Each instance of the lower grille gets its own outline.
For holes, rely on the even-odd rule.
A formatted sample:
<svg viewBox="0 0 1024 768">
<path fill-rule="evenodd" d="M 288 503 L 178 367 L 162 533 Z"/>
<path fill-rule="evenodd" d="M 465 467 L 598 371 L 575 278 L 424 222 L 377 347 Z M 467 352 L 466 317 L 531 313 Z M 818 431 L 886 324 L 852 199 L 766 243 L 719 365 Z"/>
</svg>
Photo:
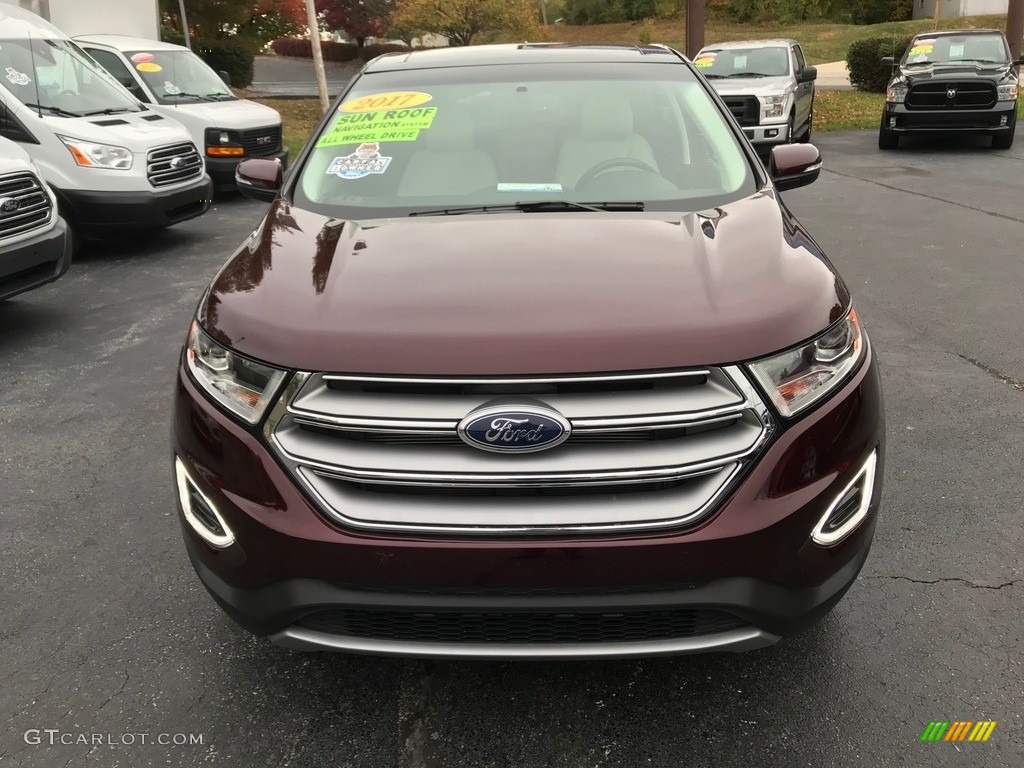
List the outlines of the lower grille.
<svg viewBox="0 0 1024 768">
<path fill-rule="evenodd" d="M 157 187 L 168 186 L 201 176 L 203 171 L 203 163 L 194 144 L 190 142 L 163 146 L 150 151 L 147 156 L 147 176 L 152 186 Z"/>
<path fill-rule="evenodd" d="M 996 85 L 986 82 L 929 82 L 913 85 L 907 95 L 905 104 L 908 109 L 934 110 L 949 109 L 988 109 L 994 106 L 997 100 Z"/>
<path fill-rule="evenodd" d="M 0 238 L 14 237 L 43 227 L 50 222 L 53 212 L 50 198 L 39 180 L 32 173 L 19 173 L 8 176 L 0 177 Z"/>
<path fill-rule="evenodd" d="M 717 634 L 748 626 L 742 619 L 721 611 L 705 609 L 684 609 L 653 611 L 552 613 L 548 612 L 485 613 L 471 612 L 420 612 L 350 609 L 317 612 L 297 622 L 300 627 L 330 634 L 398 641 L 452 643 L 608 643 L 664 640 Z"/>
<path fill-rule="evenodd" d="M 759 124 L 760 120 L 760 102 L 755 96 L 724 96 L 723 100 L 730 111 L 741 126 L 755 126 Z"/>
<path fill-rule="evenodd" d="M 277 125 L 241 131 L 241 140 L 247 156 L 256 156 L 273 154 L 281 148 L 281 126 Z"/>
</svg>

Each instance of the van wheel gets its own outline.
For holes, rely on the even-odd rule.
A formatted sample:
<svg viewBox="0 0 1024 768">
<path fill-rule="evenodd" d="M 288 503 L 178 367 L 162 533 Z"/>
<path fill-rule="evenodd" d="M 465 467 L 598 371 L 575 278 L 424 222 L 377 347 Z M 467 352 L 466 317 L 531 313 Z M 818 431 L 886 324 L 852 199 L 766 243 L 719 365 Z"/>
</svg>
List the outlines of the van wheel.
<svg viewBox="0 0 1024 768">
<path fill-rule="evenodd" d="M 880 150 L 890 150 L 897 149 L 899 145 L 899 136 L 896 132 L 885 128 L 884 115 L 879 129 L 878 142 L 878 146 Z"/>
<path fill-rule="evenodd" d="M 1008 130 L 1008 131 L 1001 134 L 997 134 L 992 137 L 992 147 L 995 149 L 1010 149 L 1013 145 L 1015 129 L 1015 125 Z"/>
</svg>

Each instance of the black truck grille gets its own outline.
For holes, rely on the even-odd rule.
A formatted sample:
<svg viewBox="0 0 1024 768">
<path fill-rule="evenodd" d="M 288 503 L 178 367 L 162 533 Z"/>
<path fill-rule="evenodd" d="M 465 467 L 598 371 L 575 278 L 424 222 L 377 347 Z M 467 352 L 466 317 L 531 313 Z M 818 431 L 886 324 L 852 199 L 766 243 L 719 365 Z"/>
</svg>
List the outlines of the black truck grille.
<svg viewBox="0 0 1024 768">
<path fill-rule="evenodd" d="M 203 163 L 194 145 L 190 141 L 182 143 L 162 146 L 150 151 L 147 156 L 147 175 L 150 182 L 154 187 L 161 187 L 176 184 L 202 175 L 203 169 Z"/>
<path fill-rule="evenodd" d="M 994 84 L 987 82 L 927 82 L 913 85 L 909 91 L 905 104 L 908 109 L 937 110 L 963 109 L 967 110 L 988 109 L 993 107 L 997 100 L 997 92 Z"/>
<path fill-rule="evenodd" d="M 0 177 L 0 238 L 13 237 L 41 227 L 50 221 L 52 214 L 52 205 L 49 197 L 38 179 L 32 173 L 19 173 Z"/>
<path fill-rule="evenodd" d="M 755 126 L 759 124 L 760 116 L 760 102 L 755 96 L 727 96 L 722 99 L 737 121 L 742 126 Z"/>
<path fill-rule="evenodd" d="M 256 156 L 273 154 L 281 148 L 281 125 L 244 130 L 241 134 L 242 143 L 247 156 Z"/>
<path fill-rule="evenodd" d="M 302 619 L 298 625 L 311 630 L 340 635 L 400 641 L 455 643 L 607 643 L 672 639 L 716 634 L 747 626 L 745 622 L 734 615 L 715 610 L 699 609 L 684 609 L 653 611 L 594 612 L 419 612 L 384 610 L 344 609 L 318 612 Z"/>
</svg>

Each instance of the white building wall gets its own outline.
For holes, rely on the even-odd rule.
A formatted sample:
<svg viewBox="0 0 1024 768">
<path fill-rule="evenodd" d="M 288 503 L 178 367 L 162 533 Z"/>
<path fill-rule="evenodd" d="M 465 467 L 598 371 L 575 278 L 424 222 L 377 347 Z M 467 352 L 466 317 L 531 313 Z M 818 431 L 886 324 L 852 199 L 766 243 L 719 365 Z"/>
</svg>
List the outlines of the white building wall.
<svg viewBox="0 0 1024 768">
<path fill-rule="evenodd" d="M 159 21 L 158 0 L 16 0 L 21 6 L 47 19 L 67 35 L 72 36 L 87 34 L 119 34 L 136 36 L 155 40 L 159 38 Z"/>
<path fill-rule="evenodd" d="M 913 18 L 933 18 L 935 13 L 935 3 L 940 2 L 940 17 L 945 18 L 990 14 L 1002 14 L 1007 12 L 1008 0 L 915 0 Z"/>
</svg>

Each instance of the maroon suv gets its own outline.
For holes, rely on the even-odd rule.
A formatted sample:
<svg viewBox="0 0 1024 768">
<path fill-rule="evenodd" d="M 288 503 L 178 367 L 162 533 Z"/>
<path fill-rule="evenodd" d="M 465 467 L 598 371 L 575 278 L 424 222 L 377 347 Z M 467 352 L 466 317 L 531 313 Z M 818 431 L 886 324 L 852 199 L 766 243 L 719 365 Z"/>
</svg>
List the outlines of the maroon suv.
<svg viewBox="0 0 1024 768">
<path fill-rule="evenodd" d="M 819 175 L 820 155 L 811 145 L 776 146 L 768 173 L 713 90 L 679 53 L 664 47 L 518 45 L 384 55 L 367 65 L 319 126 L 286 182 L 274 161 L 254 160 L 239 165 L 238 184 L 251 197 L 273 201 L 264 220 L 221 271 L 202 298 L 181 359 L 175 394 L 174 465 L 186 547 L 203 584 L 238 623 L 287 647 L 387 654 L 476 657 L 607 657 L 758 648 L 799 630 L 828 612 L 851 585 L 868 555 L 880 497 L 884 447 L 882 396 L 875 357 L 846 287 L 822 252 L 779 199 L 779 191 L 810 183 Z"/>
</svg>

